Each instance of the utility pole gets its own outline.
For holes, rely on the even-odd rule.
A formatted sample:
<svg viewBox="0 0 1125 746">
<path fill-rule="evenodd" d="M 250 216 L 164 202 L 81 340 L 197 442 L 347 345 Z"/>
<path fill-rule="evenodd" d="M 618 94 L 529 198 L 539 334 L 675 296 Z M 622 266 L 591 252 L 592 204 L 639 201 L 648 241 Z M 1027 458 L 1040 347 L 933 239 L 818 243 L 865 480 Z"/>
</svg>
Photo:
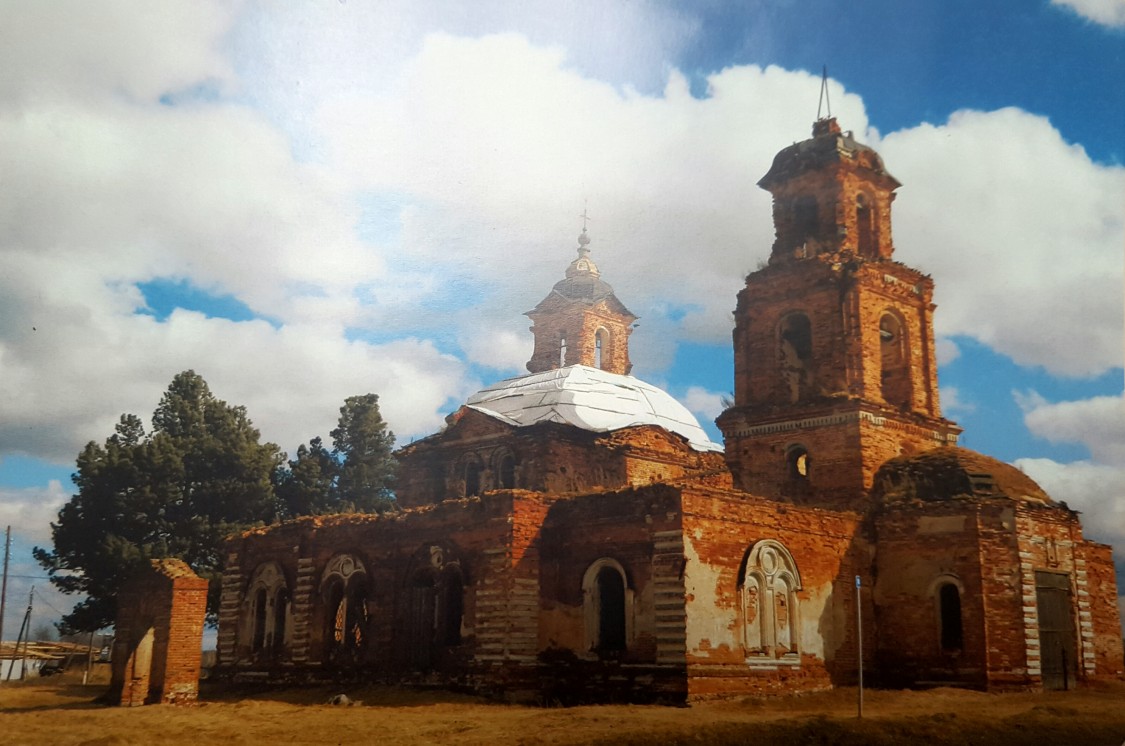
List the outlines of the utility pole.
<svg viewBox="0 0 1125 746">
<path fill-rule="evenodd" d="M 10 545 L 11 527 L 9 524 L 6 531 L 2 585 L 0 585 L 0 649 L 3 649 L 3 627 L 6 604 L 6 595 L 9 565 Z M 14 665 L 14 656 L 10 665 Z"/>
<path fill-rule="evenodd" d="M 857 702 L 857 717 L 861 719 L 863 716 L 863 644 L 862 621 L 861 576 L 855 575 L 856 601 L 857 641 L 858 675 Z"/>
<path fill-rule="evenodd" d="M 6 596 L 9 564 L 10 546 L 11 526 L 8 524 L 6 532 L 4 557 L 2 586 L 0 586 L 0 644 L 3 640 L 3 630 L 4 616 L 6 604 Z"/>
<path fill-rule="evenodd" d="M 21 680 L 25 678 L 26 662 L 26 644 L 25 631 L 29 631 L 34 591 L 34 587 L 32 587 L 29 597 L 29 601 L 15 646 L 13 650 L 13 654 L 12 663 L 9 667 L 5 681 L 10 681 L 12 676 L 12 670 L 14 667 L 15 661 L 19 656 L 20 643 L 24 642 L 24 657 L 20 658 L 21 664 Z"/>
<path fill-rule="evenodd" d="M 85 669 L 83 675 L 83 686 L 89 683 L 93 657 L 93 648 L 95 632 L 91 631 L 89 638 L 88 651 Z"/>
</svg>

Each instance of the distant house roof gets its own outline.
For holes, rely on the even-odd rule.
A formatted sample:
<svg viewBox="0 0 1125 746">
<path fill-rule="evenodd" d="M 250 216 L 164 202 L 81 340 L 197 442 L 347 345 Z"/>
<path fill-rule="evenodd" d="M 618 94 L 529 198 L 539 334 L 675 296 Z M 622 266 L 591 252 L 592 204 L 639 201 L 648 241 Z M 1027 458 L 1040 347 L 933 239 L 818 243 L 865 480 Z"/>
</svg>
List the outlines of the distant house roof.
<svg viewBox="0 0 1125 746">
<path fill-rule="evenodd" d="M 542 422 L 566 423 L 592 432 L 607 432 L 631 426 L 655 425 L 684 437 L 696 451 L 722 451 L 724 447 L 711 441 L 694 416 L 669 394 L 632 376 L 620 375 L 581 365 L 575 365 L 506 380 L 484 389 L 468 398 L 466 406 L 516 426 L 527 426 Z"/>
</svg>

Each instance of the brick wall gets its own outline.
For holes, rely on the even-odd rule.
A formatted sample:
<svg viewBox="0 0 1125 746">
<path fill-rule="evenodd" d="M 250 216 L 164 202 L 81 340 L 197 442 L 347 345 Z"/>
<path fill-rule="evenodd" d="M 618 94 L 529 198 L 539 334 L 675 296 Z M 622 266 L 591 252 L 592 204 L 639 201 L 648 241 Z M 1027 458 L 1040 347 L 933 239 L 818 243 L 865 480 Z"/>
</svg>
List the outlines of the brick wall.
<svg viewBox="0 0 1125 746">
<path fill-rule="evenodd" d="M 854 576 L 860 575 L 870 582 L 870 546 L 859 532 L 859 514 L 793 507 L 736 493 L 686 488 L 683 493 L 683 532 L 686 562 L 684 577 L 687 627 L 686 653 L 689 693 L 692 698 L 741 693 L 814 690 L 854 680 L 856 667 L 855 606 Z M 778 542 L 790 552 L 800 576 L 797 607 L 793 610 L 796 655 L 783 657 L 757 656 L 747 650 L 741 630 L 745 620 L 740 599 L 741 572 L 752 546 L 767 539 Z M 865 626 L 865 660 L 873 661 L 875 624 Z M 868 590 L 863 591 L 865 617 L 872 619 Z"/>
<path fill-rule="evenodd" d="M 509 455 L 514 457 L 516 488 L 555 494 L 587 492 L 677 479 L 688 475 L 723 471 L 723 459 L 719 453 L 694 451 L 683 438 L 654 426 L 629 427 L 606 433 L 594 433 L 558 423 L 542 423 L 517 429 L 476 411 L 465 409 L 457 421 L 444 432 L 405 447 L 397 453 L 403 468 L 396 489 L 397 501 L 406 508 L 429 504 L 441 499 L 461 497 L 465 492 L 465 463 L 470 459 L 481 465 L 481 490 L 499 489 L 500 460 Z"/>
<path fill-rule="evenodd" d="M 900 685 L 922 682 L 947 681 L 988 688 L 1036 687 L 1044 685 L 1036 572 L 1044 572 L 1066 577 L 1069 586 L 1076 659 L 1069 661 L 1071 683 L 1121 675 L 1121 647 L 1112 564 L 1099 546 L 1083 541 L 1077 515 L 1063 507 L 1000 498 L 962 500 L 889 506 L 876 518 L 878 582 L 875 601 L 880 633 L 880 672 L 885 682 Z M 953 650 L 941 646 L 938 589 L 943 582 L 954 582 L 960 590 L 964 645 Z"/>
<path fill-rule="evenodd" d="M 558 295 L 543 302 L 532 316 L 534 324 L 531 328 L 534 338 L 533 356 L 526 366 L 530 372 L 538 372 L 578 364 L 600 368 L 612 373 L 628 374 L 633 366 L 629 357 L 628 341 L 635 317 L 623 309 L 620 303 L 603 301 L 592 304 L 565 300 Z M 603 330 L 600 367 L 597 358 L 596 341 L 598 330 Z M 560 364 L 560 340 L 565 336 L 567 343 L 565 360 Z"/>
<path fill-rule="evenodd" d="M 127 706 L 157 703 L 193 702 L 197 696 L 201 664 L 202 634 L 205 615 L 208 583 L 197 576 L 180 560 L 153 560 L 151 566 L 123 586 L 119 594 L 109 698 L 112 702 Z"/>
</svg>

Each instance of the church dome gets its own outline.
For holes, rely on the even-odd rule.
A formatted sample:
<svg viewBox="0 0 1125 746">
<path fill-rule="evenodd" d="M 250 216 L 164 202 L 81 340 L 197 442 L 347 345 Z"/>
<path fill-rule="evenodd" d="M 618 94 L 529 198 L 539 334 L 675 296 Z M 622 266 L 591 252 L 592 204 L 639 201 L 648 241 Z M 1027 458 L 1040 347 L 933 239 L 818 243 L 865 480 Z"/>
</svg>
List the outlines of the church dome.
<svg viewBox="0 0 1125 746">
<path fill-rule="evenodd" d="M 787 181 L 805 172 L 819 170 L 834 164 L 848 162 L 890 180 L 895 187 L 900 186 L 899 182 L 887 172 L 881 157 L 874 149 L 857 141 L 852 132 L 842 132 L 834 117 L 817 121 L 814 125 L 812 138 L 786 147 L 777 153 L 769 171 L 757 184 L 768 191 L 776 183 Z"/>
<path fill-rule="evenodd" d="M 722 451 L 724 447 L 711 441 L 694 416 L 669 394 L 632 376 L 620 375 L 581 365 L 572 365 L 506 380 L 482 390 L 467 399 L 466 406 L 516 426 L 528 426 L 542 422 L 564 423 L 592 432 L 608 432 L 632 426 L 655 425 L 684 437 L 695 451 Z"/>
<path fill-rule="evenodd" d="M 882 465 L 875 475 L 872 494 L 876 502 L 889 503 L 919 500 L 924 502 L 962 500 L 976 498 L 1005 498 L 1047 505 L 1055 504 L 1036 482 L 1015 467 L 971 450 L 955 447 L 942 447 L 916 454 L 890 459 Z"/>
</svg>

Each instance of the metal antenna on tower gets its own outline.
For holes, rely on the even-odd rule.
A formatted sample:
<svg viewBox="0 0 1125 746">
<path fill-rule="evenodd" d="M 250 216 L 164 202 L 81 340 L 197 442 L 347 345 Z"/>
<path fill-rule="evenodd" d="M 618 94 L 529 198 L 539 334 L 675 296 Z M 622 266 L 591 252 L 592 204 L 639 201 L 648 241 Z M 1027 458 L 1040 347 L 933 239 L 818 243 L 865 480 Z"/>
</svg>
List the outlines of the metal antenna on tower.
<svg viewBox="0 0 1125 746">
<path fill-rule="evenodd" d="M 823 65 L 822 80 L 818 105 L 817 120 L 822 119 L 821 113 L 823 107 L 826 111 L 826 119 L 831 117 L 831 110 L 828 89 L 827 66 Z"/>
</svg>

